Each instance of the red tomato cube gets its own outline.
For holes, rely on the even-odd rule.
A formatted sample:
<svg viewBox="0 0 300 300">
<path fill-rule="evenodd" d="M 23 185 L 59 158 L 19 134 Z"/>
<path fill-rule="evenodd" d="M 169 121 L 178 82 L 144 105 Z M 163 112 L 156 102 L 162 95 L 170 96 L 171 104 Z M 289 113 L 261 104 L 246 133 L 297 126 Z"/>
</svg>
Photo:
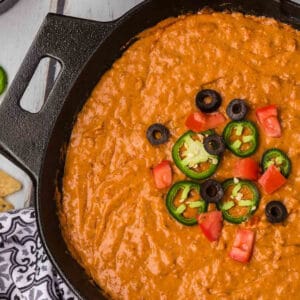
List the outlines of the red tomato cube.
<svg viewBox="0 0 300 300">
<path fill-rule="evenodd" d="M 166 161 L 163 161 L 159 164 L 153 168 L 153 173 L 155 184 L 158 189 L 163 189 L 169 187 L 172 183 L 172 172 L 171 165 L 169 161 L 165 160 Z"/>
<path fill-rule="evenodd" d="M 260 121 L 263 119 L 264 119 L 275 116 L 276 117 L 278 116 L 278 112 L 277 107 L 276 105 L 270 105 L 256 109 L 256 114 L 259 122 Z"/>
<path fill-rule="evenodd" d="M 258 179 L 260 168 L 259 170 L 259 165 L 254 159 L 250 158 L 243 158 L 245 159 L 241 159 L 236 162 L 233 172 L 233 177 L 237 177 L 243 179 L 253 180 L 257 180 Z"/>
<path fill-rule="evenodd" d="M 195 132 L 199 132 L 214 128 L 215 128 L 220 125 L 226 121 L 226 119 L 223 114 L 222 114 L 218 112 L 210 114 L 205 114 L 201 112 L 197 112 L 190 114 L 185 123 L 186 126 L 191 130 Z"/>
<path fill-rule="evenodd" d="M 281 137 L 281 127 L 279 122 L 278 115 L 277 107 L 274 105 L 268 105 L 270 106 L 263 107 L 256 110 L 256 114 L 258 122 L 263 129 L 266 135 L 270 137 L 274 137 L 276 138 Z"/>
<path fill-rule="evenodd" d="M 215 128 L 224 123 L 226 120 L 225 116 L 221 113 L 217 112 L 216 113 L 212 113 L 207 115 L 207 121 L 206 125 L 207 129 L 210 129 Z"/>
<path fill-rule="evenodd" d="M 204 113 L 200 112 L 196 112 L 189 115 L 189 116 L 186 121 L 185 125 L 191 130 L 195 132 L 198 132 L 206 130 L 205 128 L 206 120 L 206 116 Z"/>
<path fill-rule="evenodd" d="M 255 232 L 249 229 L 238 229 L 233 245 L 233 246 L 229 254 L 230 257 L 235 260 L 239 262 L 246 263 L 250 260 L 253 250 L 255 234 Z"/>
<path fill-rule="evenodd" d="M 271 194 L 277 190 L 284 185 L 287 181 L 287 180 L 281 173 L 274 165 L 271 165 L 260 178 L 258 181 L 259 183 L 267 194 Z"/>
<path fill-rule="evenodd" d="M 209 241 L 217 241 L 220 237 L 223 225 L 223 219 L 222 212 L 218 211 L 210 211 L 212 212 L 203 213 L 198 216 L 198 222 L 199 226 L 203 233 Z"/>
</svg>

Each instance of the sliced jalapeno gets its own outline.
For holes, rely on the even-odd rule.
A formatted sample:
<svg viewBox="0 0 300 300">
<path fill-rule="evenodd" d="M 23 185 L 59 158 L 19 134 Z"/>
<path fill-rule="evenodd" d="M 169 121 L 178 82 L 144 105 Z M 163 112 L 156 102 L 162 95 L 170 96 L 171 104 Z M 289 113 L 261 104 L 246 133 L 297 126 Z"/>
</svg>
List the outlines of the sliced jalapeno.
<svg viewBox="0 0 300 300">
<path fill-rule="evenodd" d="M 263 155 L 261 165 L 263 169 L 263 171 L 265 171 L 272 165 L 273 165 L 279 169 L 282 174 L 283 175 L 287 178 L 290 174 L 291 170 L 291 162 L 287 155 L 282 151 L 278 149 L 274 148 L 266 151 Z"/>
<path fill-rule="evenodd" d="M 257 209 L 259 204 L 260 198 L 259 192 L 257 188 L 251 181 L 245 180 L 229 179 L 223 182 L 224 196 L 221 201 L 217 205 L 218 209 L 222 211 L 224 219 L 231 223 L 238 224 L 248 220 L 250 216 L 254 214 Z"/>
<path fill-rule="evenodd" d="M 197 215 L 201 213 L 206 212 L 208 206 L 206 202 L 200 198 L 200 184 L 194 182 L 188 181 L 181 181 L 174 184 L 170 189 L 167 195 L 166 200 L 166 205 L 169 212 L 177 221 L 184 225 L 191 226 L 197 224 Z"/>
<path fill-rule="evenodd" d="M 214 131 L 210 130 L 200 133 L 195 133 L 192 131 L 187 132 L 179 138 L 173 147 L 172 152 L 173 159 L 177 167 L 187 176 L 193 179 L 205 179 L 211 176 L 216 170 L 218 166 L 220 161 L 220 157 L 216 155 L 209 154 L 205 149 L 204 144 L 204 138 L 210 135 L 214 134 Z"/>
<path fill-rule="evenodd" d="M 254 123 L 247 121 L 233 121 L 228 123 L 223 132 L 223 137 L 225 141 L 226 146 L 236 155 L 240 157 L 247 157 L 253 154 L 257 150 L 258 144 L 258 131 Z"/>
<path fill-rule="evenodd" d="M 0 95 L 5 91 L 7 84 L 7 75 L 4 69 L 0 66 Z"/>
</svg>

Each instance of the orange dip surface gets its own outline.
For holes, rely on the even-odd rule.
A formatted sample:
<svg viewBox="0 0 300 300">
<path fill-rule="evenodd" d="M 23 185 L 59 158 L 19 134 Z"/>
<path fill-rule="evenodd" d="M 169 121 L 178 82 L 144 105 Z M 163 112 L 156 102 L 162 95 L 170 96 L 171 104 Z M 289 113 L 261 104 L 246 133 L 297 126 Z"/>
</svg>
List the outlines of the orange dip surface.
<svg viewBox="0 0 300 300">
<path fill-rule="evenodd" d="M 298 166 L 300 159 L 300 33 L 289 26 L 268 18 L 247 16 L 237 13 L 201 13 L 166 20 L 141 34 L 139 40 L 134 43 L 101 79 L 79 115 L 72 134 L 67 154 L 63 187 L 63 201 L 59 209 L 62 232 L 71 253 L 98 285 L 113 299 L 300 299 L 300 170 Z M 227 122 L 215 129 L 220 135 L 225 125 L 230 121 L 225 112 L 228 103 L 235 98 L 245 99 L 250 109 L 247 118 L 256 123 L 260 133 L 259 148 L 252 157 L 259 162 L 264 151 L 274 147 L 281 149 L 291 158 L 292 172 L 284 186 L 271 195 L 266 195 L 257 183 L 262 197 L 255 216 L 260 222 L 250 222 L 237 225 L 224 222 L 221 238 L 216 242 L 209 242 L 197 226 L 184 226 L 169 215 L 165 202 L 168 189 L 158 190 L 154 184 L 152 168 L 163 160 L 172 160 L 171 150 L 177 139 L 186 131 L 185 121 L 190 113 L 196 111 L 195 96 L 201 89 L 214 89 L 221 94 L 223 101 L 219 111 L 226 116 Z M 233 244 L 237 228 L 252 228 L 256 233 L 253 255 L 249 264 L 242 264 L 231 259 L 228 254 Z M 268 138 L 257 124 L 254 109 L 273 103 L 278 107 L 282 131 L 282 138 Z M 264 212 L 265 206 L 271 200 L 281 200 L 287 208 L 289 214 L 286 221 L 275 225 L 268 222 Z M 167 143 L 159 146 L 152 146 L 146 138 L 147 128 L 154 123 L 162 123 L 170 129 L 171 137 Z M 217 171 L 212 177 L 220 181 L 233 177 L 233 166 L 240 159 L 226 150 Z M 187 179 L 172 162 L 173 174 L 173 183 Z"/>
</svg>

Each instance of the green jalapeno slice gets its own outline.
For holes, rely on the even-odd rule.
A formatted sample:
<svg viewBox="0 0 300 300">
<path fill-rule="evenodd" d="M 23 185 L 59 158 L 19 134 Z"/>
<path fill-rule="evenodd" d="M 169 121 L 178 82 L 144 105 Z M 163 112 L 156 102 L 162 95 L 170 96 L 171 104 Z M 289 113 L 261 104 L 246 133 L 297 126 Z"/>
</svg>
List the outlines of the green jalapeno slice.
<svg viewBox="0 0 300 300">
<path fill-rule="evenodd" d="M 205 137 L 212 135 L 215 131 L 210 130 L 200 133 L 196 133 L 192 131 L 188 131 L 179 138 L 173 147 L 172 152 L 173 159 L 177 167 L 187 176 L 193 179 L 205 179 L 211 176 L 216 170 L 219 164 L 220 160 L 220 156 L 216 155 L 209 154 L 205 149 L 204 145 L 204 141 Z"/>
<path fill-rule="evenodd" d="M 287 155 L 282 151 L 278 149 L 274 148 L 273 148 L 264 152 L 262 159 L 261 165 L 264 172 L 272 165 L 279 169 L 283 176 L 287 177 L 286 178 L 290 175 L 291 171 L 291 162 Z"/>
<path fill-rule="evenodd" d="M 236 178 L 232 178 L 223 182 L 224 196 L 221 201 L 217 204 L 218 210 L 222 211 L 223 217 L 225 220 L 231 223 L 238 224 L 248 220 L 255 212 L 258 207 L 260 199 L 260 195 L 258 190 L 254 183 L 248 180 L 241 180 Z"/>
<path fill-rule="evenodd" d="M 247 157 L 253 154 L 257 150 L 258 144 L 258 132 L 257 128 L 253 122 L 247 121 L 233 121 L 228 123 L 223 132 L 223 136 L 225 143 L 229 150 L 233 152 L 236 155 L 240 157 Z"/>
<path fill-rule="evenodd" d="M 200 184 L 194 182 L 188 181 L 181 181 L 174 184 L 170 189 L 167 195 L 166 200 L 166 205 L 169 212 L 173 218 L 174 218 L 179 222 L 184 225 L 191 226 L 197 224 L 197 215 L 207 211 L 208 204 L 203 200 L 201 199 L 200 192 Z"/>
<path fill-rule="evenodd" d="M 7 75 L 4 69 L 0 66 L 0 95 L 4 92 L 7 86 Z"/>
</svg>

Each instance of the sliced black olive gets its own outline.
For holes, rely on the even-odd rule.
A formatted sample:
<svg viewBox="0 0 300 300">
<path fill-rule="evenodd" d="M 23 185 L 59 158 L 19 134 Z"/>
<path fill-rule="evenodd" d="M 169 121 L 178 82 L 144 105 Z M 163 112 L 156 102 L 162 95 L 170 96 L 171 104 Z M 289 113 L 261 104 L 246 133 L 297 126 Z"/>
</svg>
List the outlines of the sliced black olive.
<svg viewBox="0 0 300 300">
<path fill-rule="evenodd" d="M 269 222 L 274 223 L 278 223 L 282 222 L 286 219 L 288 215 L 287 210 L 285 206 L 282 202 L 278 201 L 271 201 L 266 205 L 265 212 L 267 218 Z"/>
<path fill-rule="evenodd" d="M 202 90 L 197 94 L 196 99 L 196 105 L 202 112 L 206 113 L 210 113 L 215 111 L 220 107 L 222 100 L 222 99 L 219 93 L 213 90 L 209 89 L 204 89 L 206 90 Z"/>
<path fill-rule="evenodd" d="M 155 123 L 148 128 L 147 131 L 146 136 L 147 134 L 147 138 L 152 145 L 159 145 L 163 144 L 167 142 L 170 136 L 170 132 L 168 128 L 161 124 L 157 123 Z"/>
<path fill-rule="evenodd" d="M 245 117 L 248 111 L 248 108 L 245 102 L 246 101 L 244 101 L 240 99 L 235 99 L 231 101 L 227 107 L 226 112 L 229 117 L 233 120 L 236 121 L 243 120 Z"/>
<path fill-rule="evenodd" d="M 200 196 L 201 194 L 202 199 L 209 203 L 217 203 L 223 198 L 224 194 L 224 190 L 221 184 L 217 181 L 212 179 L 209 179 L 202 183 L 200 191 Z"/>
<path fill-rule="evenodd" d="M 220 136 L 216 134 L 215 134 L 205 137 L 204 142 L 204 147 L 206 151 L 210 154 L 215 155 L 221 155 L 225 150 L 225 143 L 223 137 Z"/>
</svg>

